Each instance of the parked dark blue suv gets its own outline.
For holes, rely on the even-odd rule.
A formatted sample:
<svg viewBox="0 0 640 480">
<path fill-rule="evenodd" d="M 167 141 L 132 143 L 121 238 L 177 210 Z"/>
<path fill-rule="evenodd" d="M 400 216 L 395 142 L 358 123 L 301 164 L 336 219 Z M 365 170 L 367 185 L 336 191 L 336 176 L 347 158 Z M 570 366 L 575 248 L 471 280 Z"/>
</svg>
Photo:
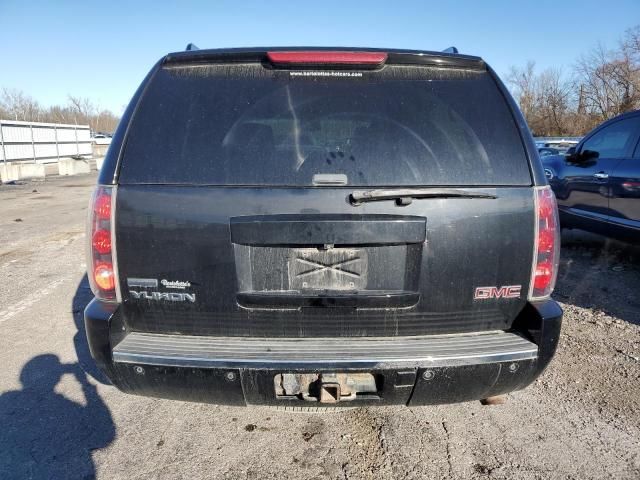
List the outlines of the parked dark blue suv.
<svg viewBox="0 0 640 480">
<path fill-rule="evenodd" d="M 542 159 L 549 182 L 556 195 L 559 207 L 561 226 L 565 228 L 579 228 L 623 240 L 636 242 L 640 241 L 640 110 L 618 116 L 602 124 L 586 135 L 576 147 L 569 150 L 566 155 L 547 156 Z"/>
</svg>

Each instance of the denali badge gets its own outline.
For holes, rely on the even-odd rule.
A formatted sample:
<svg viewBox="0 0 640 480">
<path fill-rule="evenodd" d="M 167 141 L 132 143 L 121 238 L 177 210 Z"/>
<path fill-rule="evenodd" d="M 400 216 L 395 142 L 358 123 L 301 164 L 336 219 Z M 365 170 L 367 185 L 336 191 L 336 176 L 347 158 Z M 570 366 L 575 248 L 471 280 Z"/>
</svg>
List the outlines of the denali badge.
<svg viewBox="0 0 640 480">
<path fill-rule="evenodd" d="M 127 285 L 130 287 L 153 288 L 158 288 L 158 283 L 157 279 L 141 278 L 136 278 L 129 277 L 127 280 Z"/>
<path fill-rule="evenodd" d="M 519 298 L 521 294 L 521 285 L 515 285 L 511 286 L 504 286 L 500 288 L 494 286 L 490 287 L 477 287 L 475 291 L 474 299 L 477 300 L 497 298 L 504 298 L 508 299 L 515 298 Z"/>
<path fill-rule="evenodd" d="M 189 293 L 163 292 L 145 292 L 147 291 L 137 292 L 132 290 L 128 290 L 134 299 L 142 299 L 156 301 L 162 301 L 164 300 L 174 302 L 187 302 L 195 303 L 196 299 L 196 295 Z"/>
</svg>

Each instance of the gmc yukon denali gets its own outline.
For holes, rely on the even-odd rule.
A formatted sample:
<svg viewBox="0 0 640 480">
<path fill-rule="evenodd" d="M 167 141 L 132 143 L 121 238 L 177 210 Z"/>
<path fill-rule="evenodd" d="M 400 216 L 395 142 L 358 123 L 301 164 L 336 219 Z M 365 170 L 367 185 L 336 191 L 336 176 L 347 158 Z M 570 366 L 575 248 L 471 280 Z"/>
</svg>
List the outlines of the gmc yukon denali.
<svg viewBox="0 0 640 480">
<path fill-rule="evenodd" d="M 550 297 L 556 277 L 559 254 L 557 208 L 527 126 L 505 87 L 482 58 L 446 52 L 330 48 L 258 48 L 218 50 L 191 50 L 167 55 L 154 66 L 132 99 L 113 138 L 92 201 L 88 233 L 88 275 L 95 297 L 85 310 L 86 333 L 93 358 L 117 388 L 127 393 L 220 404 L 281 406 L 287 409 L 396 404 L 419 405 L 490 399 L 527 386 L 544 370 L 556 350 L 563 311 Z"/>
</svg>

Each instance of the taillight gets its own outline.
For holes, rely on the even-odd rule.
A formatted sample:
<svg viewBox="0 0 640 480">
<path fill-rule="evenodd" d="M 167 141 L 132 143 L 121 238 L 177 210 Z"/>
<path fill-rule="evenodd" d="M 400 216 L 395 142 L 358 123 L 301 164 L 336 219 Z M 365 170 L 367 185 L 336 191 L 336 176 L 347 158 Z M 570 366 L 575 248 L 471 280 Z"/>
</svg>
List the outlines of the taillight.
<svg viewBox="0 0 640 480">
<path fill-rule="evenodd" d="M 99 186 L 95 191 L 91 202 L 87 235 L 88 250 L 87 267 L 91 288 L 95 296 L 103 300 L 116 300 L 116 275 L 114 264 L 112 240 L 113 236 L 112 213 L 115 200 L 115 190 L 111 187 Z"/>
<path fill-rule="evenodd" d="M 388 57 L 387 53 L 381 52 L 351 51 L 271 51 L 266 54 L 269 60 L 272 64 L 289 65 L 350 65 L 379 66 L 385 63 Z"/>
<path fill-rule="evenodd" d="M 560 242 L 560 233 L 556 201 L 553 192 L 549 186 L 536 187 L 534 191 L 536 236 L 534 250 L 532 274 L 529 295 L 529 300 L 539 300 L 549 297 L 555 285 L 558 269 Z"/>
</svg>

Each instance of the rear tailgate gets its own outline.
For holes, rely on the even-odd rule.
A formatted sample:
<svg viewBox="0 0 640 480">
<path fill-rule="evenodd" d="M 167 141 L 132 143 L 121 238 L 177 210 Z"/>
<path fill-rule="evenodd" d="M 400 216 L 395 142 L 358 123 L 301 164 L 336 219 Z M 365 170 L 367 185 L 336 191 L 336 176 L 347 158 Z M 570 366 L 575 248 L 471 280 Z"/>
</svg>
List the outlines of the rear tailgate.
<svg viewBox="0 0 640 480">
<path fill-rule="evenodd" d="M 343 190 L 309 189 L 262 189 L 210 187 L 119 186 L 117 197 L 117 252 L 126 321 L 130 328 L 139 331 L 212 335 L 289 336 L 409 335 L 507 329 L 526 301 L 532 258 L 533 245 L 534 225 L 531 189 L 499 188 L 497 200 L 461 199 L 422 200 L 400 209 L 380 203 L 359 207 L 356 220 Z M 474 299 L 476 287 L 522 285 L 522 293 L 518 298 Z M 280 223 L 277 238 L 270 232 L 252 239 L 238 233 L 237 222 L 248 217 L 254 233 Z M 382 218 L 389 215 L 390 222 L 406 226 L 379 242 L 372 234 L 381 235 Z M 196 297 L 194 302 L 181 295 L 134 298 L 132 292 L 190 293 Z M 348 258 L 357 259 L 340 270 L 327 271 L 319 265 L 335 265 Z M 301 213 L 300 205 L 314 205 L 324 213 Z M 360 235 L 340 244 L 340 237 L 351 235 L 356 221 Z M 156 280 L 155 287 L 146 287 L 135 279 Z M 342 295 L 352 299 L 338 306 Z M 426 226 L 421 240 L 416 229 Z M 304 297 L 316 297 L 317 301 L 300 300 Z M 304 224 L 296 229 L 291 222 Z M 333 242 L 334 249 L 323 248 Z"/>
<path fill-rule="evenodd" d="M 117 260 L 125 323 L 133 331 L 225 336 L 323 337 L 330 336 L 395 336 L 507 329 L 524 306 L 531 272 L 534 232 L 534 205 L 528 164 L 514 121 L 492 78 L 483 70 L 387 65 L 377 71 L 339 71 L 342 75 L 318 75 L 318 71 L 282 71 L 257 64 L 229 65 L 178 64 L 160 68 L 148 87 L 130 126 L 117 188 L 116 223 Z M 407 206 L 388 200 L 354 206 L 349 201 L 350 192 L 371 188 L 444 186 L 490 194 L 496 198 L 445 198 L 415 199 Z"/>
</svg>

